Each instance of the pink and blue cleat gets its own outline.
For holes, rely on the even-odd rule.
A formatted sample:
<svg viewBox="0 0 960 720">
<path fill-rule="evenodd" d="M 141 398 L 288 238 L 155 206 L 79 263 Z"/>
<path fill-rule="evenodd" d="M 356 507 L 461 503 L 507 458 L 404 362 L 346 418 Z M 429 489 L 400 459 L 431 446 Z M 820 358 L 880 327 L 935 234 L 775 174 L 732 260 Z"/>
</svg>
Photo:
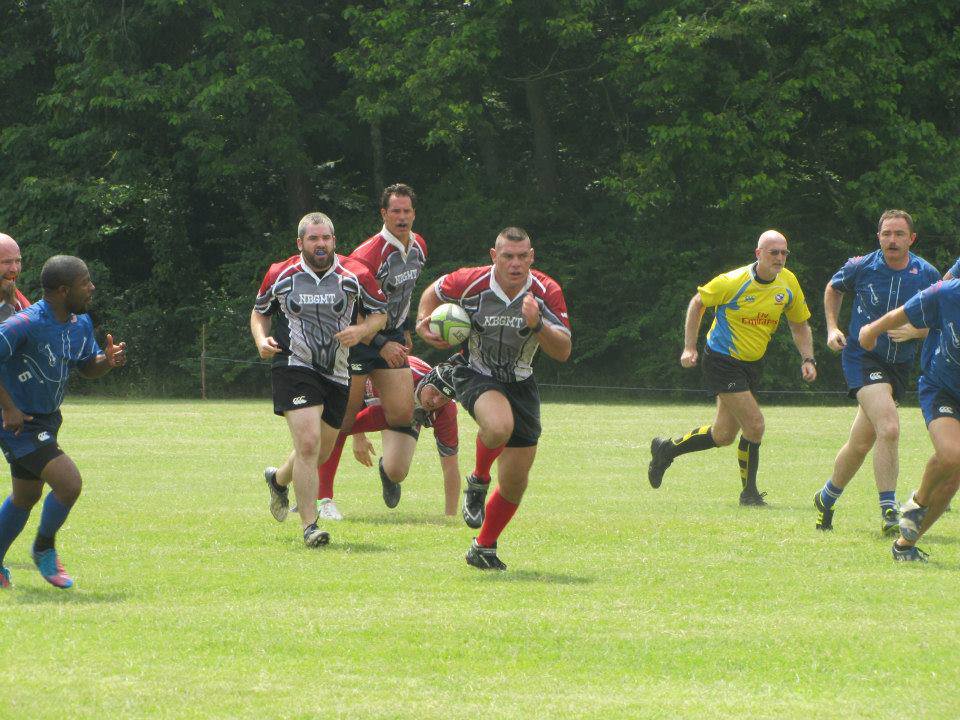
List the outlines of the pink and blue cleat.
<svg viewBox="0 0 960 720">
<path fill-rule="evenodd" d="M 45 580 L 54 586 L 61 589 L 67 589 L 73 586 L 73 581 L 66 572 L 54 548 L 50 548 L 39 552 L 33 551 L 32 554 L 34 562 Z"/>
</svg>

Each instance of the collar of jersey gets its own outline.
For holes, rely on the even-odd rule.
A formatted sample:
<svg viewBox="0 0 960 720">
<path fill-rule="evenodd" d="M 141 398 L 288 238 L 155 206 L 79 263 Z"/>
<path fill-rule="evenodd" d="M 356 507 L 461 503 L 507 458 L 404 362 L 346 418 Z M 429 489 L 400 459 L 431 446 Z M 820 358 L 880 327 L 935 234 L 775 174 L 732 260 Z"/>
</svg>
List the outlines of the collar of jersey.
<svg viewBox="0 0 960 720">
<path fill-rule="evenodd" d="M 756 272 L 757 262 L 750 265 L 750 274 L 753 280 L 758 283 L 762 285 L 768 285 L 776 281 L 779 276 L 779 272 L 772 280 L 766 280 L 760 279 Z"/>
<path fill-rule="evenodd" d="M 404 247 L 401 241 L 387 229 L 386 225 L 384 225 L 380 233 L 387 243 L 396 248 L 401 252 L 402 256 L 405 261 L 408 249 Z M 412 247 L 414 243 L 414 235 L 411 231 L 409 234 L 409 247 Z"/>
<path fill-rule="evenodd" d="M 491 266 L 490 284 L 490 288 L 498 298 L 499 297 L 507 306 L 518 299 L 523 297 L 524 293 L 529 289 L 533 281 L 532 273 L 528 271 L 527 279 L 524 286 L 513 300 L 510 299 L 499 284 L 496 279 L 494 266 Z"/>
<path fill-rule="evenodd" d="M 303 257 L 303 253 L 301 251 L 300 258 L 300 262 L 305 272 L 313 277 L 319 285 L 322 278 L 316 274 Z M 334 254 L 334 260 L 329 269 L 324 273 L 323 277 L 325 277 L 336 270 L 339 266 L 339 258 L 336 252 Z"/>
</svg>

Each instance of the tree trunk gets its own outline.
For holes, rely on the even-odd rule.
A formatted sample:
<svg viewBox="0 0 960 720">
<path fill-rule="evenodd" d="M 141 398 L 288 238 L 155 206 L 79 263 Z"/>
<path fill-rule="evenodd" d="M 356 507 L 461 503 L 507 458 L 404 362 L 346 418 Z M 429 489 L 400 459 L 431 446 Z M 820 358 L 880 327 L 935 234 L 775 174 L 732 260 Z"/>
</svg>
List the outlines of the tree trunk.
<svg viewBox="0 0 960 720">
<path fill-rule="evenodd" d="M 385 185 L 384 179 L 385 175 L 384 166 L 384 160 L 383 141 L 379 122 L 373 122 L 370 126 L 371 147 L 373 164 L 373 192 L 375 197 L 379 200 L 379 196 Z"/>
<path fill-rule="evenodd" d="M 556 146 L 545 97 L 545 82 L 541 79 L 532 79 L 524 81 L 528 109 L 534 136 L 534 165 L 539 188 L 546 196 L 547 200 L 554 200 L 558 191 L 558 182 L 556 156 Z"/>
</svg>

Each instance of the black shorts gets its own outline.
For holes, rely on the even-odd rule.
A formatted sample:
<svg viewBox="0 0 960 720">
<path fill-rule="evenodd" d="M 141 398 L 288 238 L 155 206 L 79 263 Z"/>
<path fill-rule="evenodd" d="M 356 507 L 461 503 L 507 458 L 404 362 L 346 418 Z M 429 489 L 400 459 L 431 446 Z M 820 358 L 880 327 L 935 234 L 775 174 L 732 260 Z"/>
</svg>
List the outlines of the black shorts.
<svg viewBox="0 0 960 720">
<path fill-rule="evenodd" d="M 376 369 L 392 369 L 380 354 L 379 350 L 367 344 L 359 343 L 349 349 L 349 369 L 350 375 L 365 375 Z M 405 342 L 405 334 L 402 328 L 392 330 L 383 330 L 379 334 L 387 337 L 388 341 L 399 342 L 402 346 Z M 407 362 L 401 367 L 408 367 Z"/>
<path fill-rule="evenodd" d="M 749 391 L 755 394 L 759 388 L 763 364 L 763 360 L 751 361 L 743 361 L 722 353 L 718 353 L 705 347 L 702 362 L 703 379 L 710 398 L 719 394 Z"/>
<path fill-rule="evenodd" d="M 274 413 L 281 416 L 290 410 L 322 405 L 323 409 L 321 419 L 327 424 L 335 428 L 341 427 L 346 408 L 349 391 L 347 386 L 338 384 L 324 377 L 317 371 L 309 368 L 277 366 L 272 369 L 271 375 L 274 407 Z"/>
<path fill-rule="evenodd" d="M 512 409 L 514 424 L 513 433 L 505 445 L 508 447 L 530 447 L 537 444 L 542 431 L 540 416 L 540 399 L 537 384 L 532 376 L 522 381 L 507 383 L 500 382 L 491 377 L 480 374 L 468 367 L 460 366 L 453 370 L 453 380 L 458 400 L 476 420 L 473 407 L 480 395 L 489 390 L 496 390 L 506 397 Z"/>
<path fill-rule="evenodd" d="M 58 411 L 46 414 L 35 413 L 32 420 L 25 421 L 19 433 L 0 429 L 0 448 L 10 466 L 12 477 L 28 480 L 40 480 L 40 475 L 47 463 L 64 453 L 58 444 L 57 435 L 62 422 L 62 414 Z"/>
<path fill-rule="evenodd" d="M 871 354 L 861 352 L 860 354 L 846 353 L 842 358 L 842 365 L 846 382 L 848 386 L 848 396 L 854 399 L 861 388 L 867 385 L 882 383 L 888 383 L 891 387 L 894 400 L 898 402 L 902 399 L 905 393 L 910 372 L 912 368 L 912 362 L 898 363 L 887 363 Z"/>
</svg>

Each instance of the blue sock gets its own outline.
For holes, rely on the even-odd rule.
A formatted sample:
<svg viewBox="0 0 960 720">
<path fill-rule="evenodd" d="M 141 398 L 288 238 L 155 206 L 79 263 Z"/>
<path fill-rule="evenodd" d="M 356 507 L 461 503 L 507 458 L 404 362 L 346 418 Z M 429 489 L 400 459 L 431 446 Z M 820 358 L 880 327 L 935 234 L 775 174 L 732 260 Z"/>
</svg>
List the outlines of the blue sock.
<svg viewBox="0 0 960 720">
<path fill-rule="evenodd" d="M 53 546 L 53 539 L 56 533 L 64 523 L 70 511 L 71 507 L 62 504 L 51 490 L 47 495 L 44 502 L 37 534 L 37 540 L 34 545 L 35 549 L 39 551 Z"/>
<path fill-rule="evenodd" d="M 883 513 L 888 509 L 896 509 L 895 491 L 886 491 L 882 492 L 879 492 L 879 502 L 881 513 Z"/>
<path fill-rule="evenodd" d="M 0 565 L 10 546 L 22 531 L 30 514 L 30 509 L 21 509 L 13 504 L 9 495 L 0 507 Z"/>
<path fill-rule="evenodd" d="M 843 488 L 835 486 L 829 479 L 820 492 L 821 503 L 827 508 L 831 508 L 839 498 L 843 491 Z"/>
</svg>

